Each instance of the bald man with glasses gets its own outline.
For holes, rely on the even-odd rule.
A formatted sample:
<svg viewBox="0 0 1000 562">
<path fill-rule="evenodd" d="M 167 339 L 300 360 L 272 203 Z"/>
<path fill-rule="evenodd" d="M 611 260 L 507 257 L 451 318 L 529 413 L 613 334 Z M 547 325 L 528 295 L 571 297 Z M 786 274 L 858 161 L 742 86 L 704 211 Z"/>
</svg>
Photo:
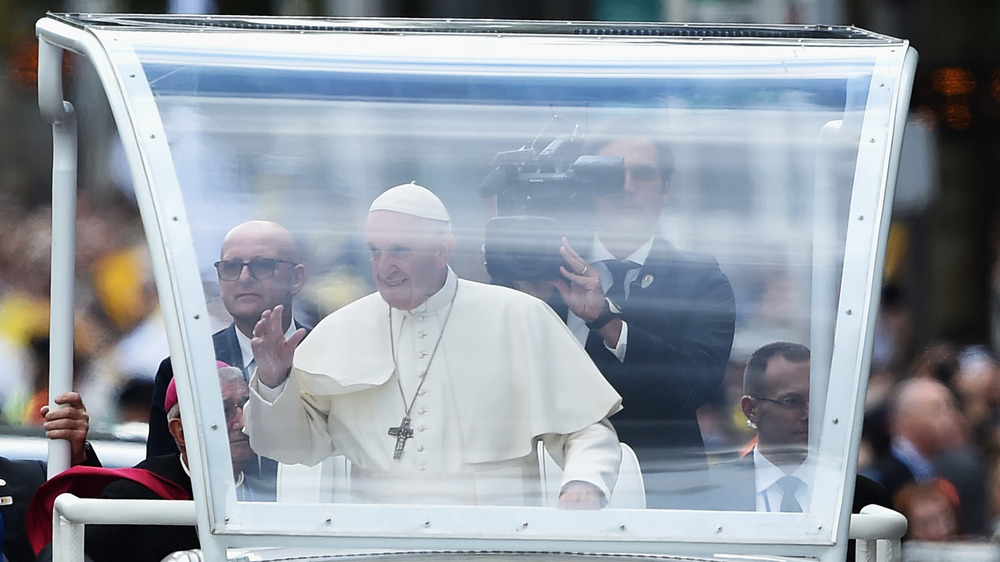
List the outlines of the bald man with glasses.
<svg viewBox="0 0 1000 562">
<path fill-rule="evenodd" d="M 222 301 L 234 323 L 212 336 L 217 360 L 241 369 L 247 381 L 253 368 L 253 353 L 250 345 L 253 329 L 263 311 L 283 305 L 282 327 L 287 337 L 303 326 L 292 319 L 293 300 L 306 284 L 307 273 L 294 238 L 286 228 L 274 222 L 255 220 L 238 225 L 228 232 L 222 243 L 219 261 L 215 262 Z M 168 429 L 163 403 L 167 388 L 174 375 L 169 356 L 161 363 L 155 378 L 147 444 L 147 457 L 176 452 L 176 444 Z M 259 466 L 263 472 L 271 469 L 265 466 Z"/>
</svg>

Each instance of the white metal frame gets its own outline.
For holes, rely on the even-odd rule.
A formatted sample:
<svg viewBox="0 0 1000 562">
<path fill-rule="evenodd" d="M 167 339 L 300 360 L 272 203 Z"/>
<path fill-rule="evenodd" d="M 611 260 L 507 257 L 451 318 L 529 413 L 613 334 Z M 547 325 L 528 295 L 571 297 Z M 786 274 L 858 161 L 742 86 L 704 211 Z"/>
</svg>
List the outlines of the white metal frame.
<svg viewBox="0 0 1000 562">
<path fill-rule="evenodd" d="M 190 269 L 195 260 L 183 206 L 161 122 L 138 61 L 122 75 L 107 55 L 115 40 L 104 43 L 87 30 L 44 18 L 37 27 L 40 40 L 39 103 L 56 136 L 53 190 L 61 204 L 53 210 L 53 279 L 72 280 L 73 234 L 70 219 L 75 213 L 75 128 L 71 105 L 63 101 L 59 70 L 63 48 L 86 55 L 96 67 L 120 130 L 137 132 L 123 141 L 144 222 L 172 350 L 185 359 L 174 363 L 185 425 L 194 424 L 189 441 L 192 466 L 207 466 L 207 471 L 192 471 L 196 505 L 195 516 L 207 559 L 224 560 L 227 547 L 309 542 L 333 548 L 416 548 L 476 549 L 485 539 L 493 549 L 658 553 L 698 555 L 714 549 L 721 556 L 728 552 L 838 557 L 821 538 L 830 533 L 821 522 L 807 534 L 800 531 L 817 522 L 817 513 L 839 512 L 841 499 L 831 506 L 814 499 L 810 514 L 778 516 L 767 522 L 784 535 L 801 537 L 785 545 L 759 544 L 740 537 L 754 537 L 759 520 L 754 514 L 674 512 L 681 527 L 663 530 L 663 513 L 617 510 L 586 514 L 541 512 L 526 508 L 497 508 L 486 511 L 469 508 L 431 507 L 331 506 L 325 511 L 309 512 L 317 518 L 303 527 L 301 537 L 252 531 L 267 527 L 268 520 L 287 516 L 304 517 L 299 506 L 269 505 L 253 510 L 241 509 L 232 494 L 222 495 L 208 484 L 215 480 L 232 492 L 232 474 L 206 453 L 209 446 L 218 450 L 225 439 L 221 411 L 202 412 L 191 398 L 218 395 L 214 383 L 191 388 L 190 373 L 214 365 L 207 311 L 197 277 L 176 274 Z M 852 372 L 865 372 L 875 311 L 871 298 L 884 257 L 885 229 L 892 194 L 880 192 L 880 184 L 894 180 L 901 136 L 893 132 L 902 125 L 916 54 L 902 41 L 891 56 L 906 58 L 901 77 L 892 72 L 893 63 L 882 61 L 874 76 L 886 70 L 885 81 L 874 80 L 871 94 L 892 96 L 898 114 L 876 116 L 861 128 L 887 132 L 862 144 L 851 214 L 843 278 L 865 277 L 868 285 L 842 292 L 835 336 L 841 349 L 853 349 L 831 357 L 831 371 L 849 367 Z M 63 388 L 58 378 L 70 372 L 65 363 L 72 352 L 72 296 L 63 285 L 53 283 L 53 391 Z M 854 450 L 860 437 L 860 410 L 852 404 L 829 404 L 824 419 L 824 439 L 818 449 L 841 452 L 846 440 Z M 858 459 L 853 451 L 836 467 L 821 467 L 820 480 L 847 479 L 842 489 L 847 493 L 854 488 L 848 467 Z M 880 518 L 874 526 L 892 540 L 896 529 Z M 836 520 L 832 532 L 838 537 L 847 536 L 848 521 Z M 855 402 L 863 397 L 865 382 L 861 380 L 852 397 Z M 91 512 L 82 510 L 78 516 L 85 521 Z M 140 522 L 130 514 L 123 522 Z M 182 241 L 168 247 L 165 239 Z M 67 519 L 77 517 L 69 506 Z M 56 455 L 56 468 L 64 464 Z M 868 530 L 863 516 L 859 525 Z"/>
<path fill-rule="evenodd" d="M 84 548 L 83 537 L 86 524 L 128 524 L 193 525 L 195 521 L 195 502 L 190 500 L 163 502 L 159 500 L 108 500 L 79 498 L 69 493 L 58 496 L 54 504 L 53 549 L 54 559 L 63 562 L 84 562 Z M 857 561 L 865 562 L 896 562 L 900 560 L 900 541 L 907 528 L 906 518 L 897 512 L 877 505 L 863 507 L 861 514 L 851 515 L 849 538 L 856 540 Z"/>
<path fill-rule="evenodd" d="M 112 113 L 119 128 L 147 238 L 170 349 L 187 353 L 174 353 L 179 360 L 173 362 L 184 425 L 194 430 L 188 432 L 188 455 L 193 467 L 209 465 L 202 438 L 215 438 L 219 448 L 226 439 L 224 418 L 220 410 L 213 420 L 203 420 L 193 398 L 195 391 L 190 384 L 193 361 L 214 366 L 214 357 L 207 311 L 198 279 L 170 273 L 177 261 L 194 263 L 193 243 L 172 245 L 172 256 L 154 249 L 166 248 L 165 239 L 190 240 L 190 232 L 185 223 L 185 213 L 169 156 L 169 148 L 151 97 L 147 95 L 154 114 L 135 117 L 136 108 L 132 107 L 119 86 L 121 80 L 103 45 L 88 31 L 46 18 L 37 22 L 36 31 L 39 38 L 39 99 L 43 117 L 66 120 L 66 111 L 57 110 L 62 97 L 62 52 L 67 50 L 83 55 L 92 63 L 105 90 Z M 53 296 L 73 287 L 75 256 L 76 175 L 75 161 L 76 145 L 75 122 L 70 143 L 62 121 L 53 121 L 54 132 L 60 133 L 54 144 L 54 151 L 72 151 L 74 166 L 69 170 L 69 157 L 54 154 L 54 162 L 63 163 L 64 169 L 54 169 L 53 246 Z M 72 359 L 74 308 L 71 296 L 52 300 L 51 311 L 53 361 L 50 370 L 50 396 L 71 388 L 71 368 L 66 368 L 66 354 Z M 194 470 L 191 474 L 195 500 L 208 507 L 196 511 L 201 536 L 210 536 L 213 507 L 205 472 Z M 154 189 L 174 191 L 177 207 L 163 209 L 152 195 L 153 175 L 159 178 Z M 224 560 L 225 548 L 205 540 L 204 548 L 210 559 Z M 211 377 L 199 390 L 207 396 L 219 396 L 217 377 Z M 208 467 L 220 472 L 220 480 L 232 482 L 231 467 Z M 69 451 L 67 445 L 64 463 L 50 464 L 50 473 L 69 466 Z M 124 87 L 149 87 L 140 77 L 132 76 Z M 150 158 L 148 152 L 156 148 L 168 154 Z M 148 141 L 126 133 L 133 131 L 148 136 Z M 72 109 L 71 103 L 63 102 L 68 111 Z M 216 493 L 215 502 L 224 501 Z M 195 309 L 185 313 L 185 306 Z"/>
</svg>

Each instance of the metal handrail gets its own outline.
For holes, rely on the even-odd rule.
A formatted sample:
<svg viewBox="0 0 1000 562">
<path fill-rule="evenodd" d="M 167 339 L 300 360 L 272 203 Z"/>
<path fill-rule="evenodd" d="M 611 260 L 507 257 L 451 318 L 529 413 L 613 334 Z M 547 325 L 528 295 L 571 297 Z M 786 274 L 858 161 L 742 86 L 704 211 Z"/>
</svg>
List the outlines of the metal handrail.
<svg viewBox="0 0 1000 562">
<path fill-rule="evenodd" d="M 108 499 L 80 498 L 67 492 L 58 496 L 53 505 L 53 559 L 62 562 L 84 562 L 84 524 L 123 524 L 186 525 L 194 526 L 196 522 L 196 509 L 194 500 L 174 500 L 168 501 L 152 499 L 148 500 Z"/>
<path fill-rule="evenodd" d="M 70 493 L 58 495 L 54 503 L 53 520 L 53 559 L 65 562 L 84 562 L 84 524 L 127 524 L 196 525 L 195 502 L 190 500 L 137 500 L 80 498 Z M 899 512 L 877 505 L 870 505 L 863 508 L 860 514 L 852 514 L 849 529 L 849 538 L 857 541 L 857 561 L 862 562 L 897 562 L 901 560 L 900 540 L 907 528 L 907 519 Z M 115 509 L 108 509 L 109 503 L 113 503 Z"/>
<path fill-rule="evenodd" d="M 861 513 L 851 515 L 849 530 L 849 539 L 856 539 L 856 561 L 861 562 L 897 562 L 901 560 L 901 539 L 907 529 L 907 520 L 901 513 L 878 505 L 869 505 L 862 508 Z"/>
</svg>

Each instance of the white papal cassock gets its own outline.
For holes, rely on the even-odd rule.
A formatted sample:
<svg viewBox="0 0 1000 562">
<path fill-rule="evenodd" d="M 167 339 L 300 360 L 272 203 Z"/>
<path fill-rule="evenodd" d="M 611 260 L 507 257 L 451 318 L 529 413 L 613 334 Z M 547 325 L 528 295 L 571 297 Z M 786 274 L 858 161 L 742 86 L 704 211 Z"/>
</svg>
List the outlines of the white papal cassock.
<svg viewBox="0 0 1000 562">
<path fill-rule="evenodd" d="M 388 503 L 472 503 L 494 505 L 538 504 L 539 483 L 536 445 L 539 438 L 564 470 L 563 484 L 573 480 L 593 483 L 608 497 L 615 484 L 621 456 L 618 439 L 607 418 L 620 409 L 621 398 L 605 380 L 565 325 L 544 302 L 515 290 L 458 279 L 450 269 L 444 288 L 412 311 L 392 310 L 377 292 L 358 300 L 323 319 L 296 350 L 291 377 L 278 389 L 269 389 L 254 376 L 244 423 L 253 448 L 261 455 L 286 463 L 315 464 L 340 453 L 352 463 L 351 493 L 353 501 Z M 397 440 L 387 430 L 399 426 L 410 399 L 413 437 L 406 442 L 400 460 L 392 459 Z M 447 326 L 435 355 L 434 348 L 447 317 Z M 427 370 L 426 381 L 418 390 L 420 374 Z M 399 363 L 395 375 L 393 346 Z"/>
</svg>

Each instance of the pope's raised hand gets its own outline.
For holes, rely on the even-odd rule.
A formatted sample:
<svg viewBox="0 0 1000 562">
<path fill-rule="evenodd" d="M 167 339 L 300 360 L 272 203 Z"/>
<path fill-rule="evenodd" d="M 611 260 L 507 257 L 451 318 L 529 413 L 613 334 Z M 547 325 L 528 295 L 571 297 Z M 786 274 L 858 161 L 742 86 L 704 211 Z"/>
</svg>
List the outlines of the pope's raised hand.
<svg viewBox="0 0 1000 562">
<path fill-rule="evenodd" d="M 285 341 L 282 324 L 283 305 L 278 305 L 273 309 L 264 311 L 254 328 L 251 343 L 256 365 L 256 375 L 260 382 L 272 388 L 278 387 L 286 380 L 290 373 L 295 349 L 305 336 L 307 332 L 301 328 L 297 330 Z"/>
</svg>

